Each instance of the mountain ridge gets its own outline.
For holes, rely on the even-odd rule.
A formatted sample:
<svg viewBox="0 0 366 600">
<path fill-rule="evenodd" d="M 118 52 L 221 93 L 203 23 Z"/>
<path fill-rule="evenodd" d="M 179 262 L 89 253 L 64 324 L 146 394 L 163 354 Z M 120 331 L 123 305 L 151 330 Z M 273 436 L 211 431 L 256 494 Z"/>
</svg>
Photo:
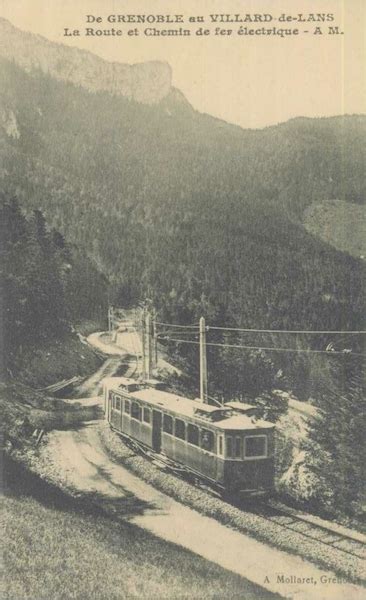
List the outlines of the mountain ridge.
<svg viewBox="0 0 366 600">
<path fill-rule="evenodd" d="M 119 62 L 109 62 L 89 51 L 51 41 L 40 35 L 23 31 L 13 25 L 6 19 L 0 17 L 0 56 L 14 62 L 30 73 L 36 70 L 48 73 L 59 80 L 73 83 L 81 86 L 90 91 L 105 91 L 131 99 L 143 104 L 156 104 L 169 95 L 172 90 L 172 70 L 168 63 L 160 61 L 151 61 L 142 63 L 130 64 Z"/>
</svg>

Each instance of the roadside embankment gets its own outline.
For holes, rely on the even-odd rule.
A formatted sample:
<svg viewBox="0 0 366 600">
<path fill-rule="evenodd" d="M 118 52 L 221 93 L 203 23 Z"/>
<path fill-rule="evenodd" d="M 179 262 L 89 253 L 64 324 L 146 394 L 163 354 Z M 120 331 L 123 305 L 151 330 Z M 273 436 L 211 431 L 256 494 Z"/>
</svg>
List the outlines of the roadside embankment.
<svg viewBox="0 0 366 600">
<path fill-rule="evenodd" d="M 12 372 L 13 378 L 37 389 L 45 387 L 58 381 L 76 376 L 84 378 L 96 371 L 104 359 L 79 336 L 75 333 L 64 337 L 63 339 L 53 341 L 36 348 L 24 348 L 17 356 Z"/>
<path fill-rule="evenodd" d="M 83 402 L 83 397 L 97 395 L 101 388 L 101 380 L 105 374 L 114 374 L 120 366 L 122 356 L 103 359 L 103 355 L 89 345 L 84 336 L 73 334 L 64 339 L 34 350 L 23 350 L 12 372 L 5 381 L 0 382 L 0 412 L 2 416 L 2 435 L 1 444 L 4 452 L 33 469 L 37 461 L 39 446 L 48 431 L 72 429 L 84 422 L 99 418 L 101 409 L 100 401 L 96 398 Z M 71 401 L 57 398 L 49 392 L 46 386 L 69 378 L 80 379 L 79 385 L 73 388 L 73 396 L 77 396 L 77 400 Z M 71 389 L 63 388 L 58 394 L 68 395 Z"/>
</svg>

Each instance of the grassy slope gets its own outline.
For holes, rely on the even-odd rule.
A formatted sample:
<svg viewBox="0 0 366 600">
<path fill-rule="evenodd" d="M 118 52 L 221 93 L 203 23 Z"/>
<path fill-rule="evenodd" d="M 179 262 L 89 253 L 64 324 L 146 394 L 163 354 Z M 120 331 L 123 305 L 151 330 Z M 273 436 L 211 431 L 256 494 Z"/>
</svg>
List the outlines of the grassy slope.
<svg viewBox="0 0 366 600">
<path fill-rule="evenodd" d="M 3 600 L 105 599 L 142 598 L 214 598 L 237 597 L 249 599 L 272 598 L 273 596 L 241 578 L 205 560 L 175 546 L 164 542 L 127 523 L 114 523 L 107 518 L 47 507 L 30 497 L 6 497 L 4 503 L 6 528 L 5 543 L 5 564 L 7 579 Z"/>
<path fill-rule="evenodd" d="M 366 256 L 366 246 L 365 225 L 366 209 L 365 205 L 354 204 L 340 200 L 329 200 L 312 204 L 306 209 L 303 219 L 304 225 L 307 230 L 340 250 L 347 252 L 355 257 Z"/>
</svg>

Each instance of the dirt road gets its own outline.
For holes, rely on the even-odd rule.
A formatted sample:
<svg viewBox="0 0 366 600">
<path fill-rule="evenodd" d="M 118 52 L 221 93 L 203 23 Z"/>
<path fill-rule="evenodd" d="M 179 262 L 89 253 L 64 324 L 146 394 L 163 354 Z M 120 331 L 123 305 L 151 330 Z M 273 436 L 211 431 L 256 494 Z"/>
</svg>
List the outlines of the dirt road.
<svg viewBox="0 0 366 600">
<path fill-rule="evenodd" d="M 99 396 L 102 392 L 103 378 L 113 376 L 121 364 L 121 358 L 117 357 L 113 357 L 106 360 L 97 372 L 90 377 L 79 386 L 77 390 L 76 394 L 78 398 L 86 398 L 91 396 Z"/>
</svg>

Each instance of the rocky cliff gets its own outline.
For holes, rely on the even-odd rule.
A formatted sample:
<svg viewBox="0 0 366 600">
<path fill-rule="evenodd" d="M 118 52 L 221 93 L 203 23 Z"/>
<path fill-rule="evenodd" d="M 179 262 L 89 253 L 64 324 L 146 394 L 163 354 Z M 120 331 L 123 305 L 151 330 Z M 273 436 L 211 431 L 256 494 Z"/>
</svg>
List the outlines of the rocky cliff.
<svg viewBox="0 0 366 600">
<path fill-rule="evenodd" d="M 121 63 L 110 63 L 87 51 L 51 42 L 41 36 L 22 31 L 18 29 L 5 19 L 0 18 L 0 56 L 13 61 L 30 73 L 39 70 L 59 80 L 70 82 L 83 87 L 90 91 L 105 91 L 132 99 L 143 104 L 156 104 L 169 95 L 171 88 L 171 68 L 167 63 L 155 61 L 132 65 Z"/>
</svg>

